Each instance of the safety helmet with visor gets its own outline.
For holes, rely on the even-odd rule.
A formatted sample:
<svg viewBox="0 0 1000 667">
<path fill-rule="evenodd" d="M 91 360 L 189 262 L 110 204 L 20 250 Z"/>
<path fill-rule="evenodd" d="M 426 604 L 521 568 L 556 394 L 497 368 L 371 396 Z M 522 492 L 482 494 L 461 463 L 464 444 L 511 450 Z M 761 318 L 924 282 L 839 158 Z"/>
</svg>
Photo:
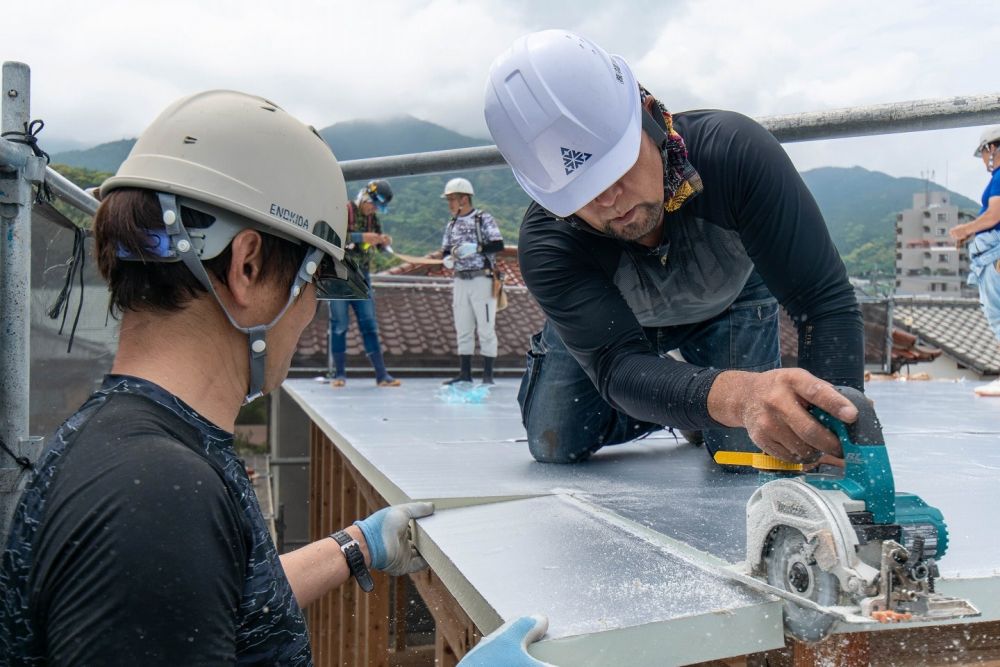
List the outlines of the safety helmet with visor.
<svg viewBox="0 0 1000 667">
<path fill-rule="evenodd" d="M 172 104 L 145 130 L 116 174 L 100 185 L 101 198 L 118 188 L 142 188 L 156 192 L 161 207 L 163 228 L 150 231 L 148 252 L 137 258 L 119 250 L 124 260 L 182 262 L 215 298 L 232 325 L 247 335 L 250 349 L 250 386 L 247 402 L 262 394 L 267 331 L 276 324 L 309 282 L 315 283 L 318 300 L 367 298 L 367 284 L 358 268 L 345 255 L 343 247 L 347 231 L 346 184 L 334 154 L 314 130 L 266 99 L 234 91 L 214 90 L 185 97 Z M 287 304 L 269 324 L 250 327 L 240 326 L 222 304 L 202 263 L 223 251 L 240 231 L 250 228 L 310 247 L 289 290 Z M 212 222 L 203 228 L 188 230 L 181 217 L 182 207 L 205 213 Z"/>
<path fill-rule="evenodd" d="M 359 205 L 366 201 L 372 203 L 378 212 L 382 214 L 388 212 L 388 205 L 391 201 L 393 197 L 393 191 L 388 181 L 380 179 L 370 181 L 365 187 L 360 190 L 355 201 Z"/>
<path fill-rule="evenodd" d="M 520 37 L 492 63 L 486 84 L 484 114 L 491 135 L 520 185 L 533 199 L 557 216 L 565 217 L 581 209 L 625 174 L 638 159 L 642 130 L 646 130 L 659 145 L 666 139 L 663 125 L 642 108 L 638 83 L 624 58 L 612 55 L 588 39 L 563 30 L 546 30 Z"/>
</svg>

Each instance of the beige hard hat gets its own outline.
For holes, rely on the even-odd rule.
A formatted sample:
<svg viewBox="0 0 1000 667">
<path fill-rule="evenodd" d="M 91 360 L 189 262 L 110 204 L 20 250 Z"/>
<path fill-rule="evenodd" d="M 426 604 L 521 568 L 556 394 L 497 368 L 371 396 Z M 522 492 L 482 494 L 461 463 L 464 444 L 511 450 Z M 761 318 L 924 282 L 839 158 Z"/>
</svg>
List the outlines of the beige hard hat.
<svg viewBox="0 0 1000 667">
<path fill-rule="evenodd" d="M 464 178 L 453 178 L 446 183 L 443 193 L 440 197 L 445 198 L 451 194 L 468 194 L 470 197 L 474 195 L 473 187 L 470 181 Z"/>
<path fill-rule="evenodd" d="M 981 134 L 978 146 L 974 153 L 974 157 L 981 157 L 983 151 L 987 145 L 994 143 L 1000 143 L 1000 124 L 986 129 Z"/>
<path fill-rule="evenodd" d="M 163 111 L 143 133 L 115 175 L 103 183 L 100 189 L 101 197 L 118 188 L 137 187 L 172 194 L 211 205 L 242 216 L 264 231 L 307 243 L 339 261 L 344 257 L 343 245 L 347 230 L 347 200 L 344 176 L 330 148 L 314 130 L 264 98 L 233 91 L 213 90 L 182 98 Z"/>
</svg>

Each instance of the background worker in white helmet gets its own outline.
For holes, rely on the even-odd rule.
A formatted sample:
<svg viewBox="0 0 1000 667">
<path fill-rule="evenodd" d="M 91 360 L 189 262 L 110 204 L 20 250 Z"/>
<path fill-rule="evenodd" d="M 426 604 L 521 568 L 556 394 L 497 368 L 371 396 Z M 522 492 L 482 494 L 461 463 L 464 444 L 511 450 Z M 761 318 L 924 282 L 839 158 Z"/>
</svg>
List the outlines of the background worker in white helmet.
<svg viewBox="0 0 1000 667">
<path fill-rule="evenodd" d="M 233 449 L 233 425 L 240 405 L 278 386 L 285 377 L 300 334 L 315 315 L 319 299 L 365 296 L 366 282 L 343 260 L 347 229 L 346 185 L 336 159 L 317 133 L 266 99 L 229 91 L 211 91 L 181 99 L 166 109 L 145 131 L 116 175 L 100 186 L 101 204 L 93 226 L 99 268 L 109 283 L 112 311 L 121 318 L 119 350 L 103 385 L 47 442 L 16 510 L 0 559 L 0 663 L 7 665 L 312 665 L 309 637 L 301 608 L 353 576 L 364 591 L 372 589 L 368 567 L 401 576 L 425 566 L 409 538 L 410 520 L 433 512 L 430 502 L 388 507 L 334 534 L 279 558 L 243 465 Z M 486 664 L 535 664 L 521 646 L 545 634 L 545 619 L 527 617 L 507 627 L 478 652 Z"/>
<path fill-rule="evenodd" d="M 380 387 L 391 387 L 400 386 L 400 382 L 389 373 L 385 364 L 379 338 L 375 308 L 375 301 L 370 279 L 371 263 L 377 251 L 385 251 L 392 243 L 392 237 L 383 233 L 378 214 L 387 212 L 393 193 L 388 180 L 371 180 L 366 186 L 360 189 L 348 212 L 348 239 L 345 245 L 346 256 L 360 269 L 369 288 L 368 298 L 364 299 L 330 301 L 329 348 L 330 384 L 334 389 L 346 386 L 346 340 L 350 319 L 350 310 L 354 310 L 365 351 L 375 371 L 375 382 Z"/>
<path fill-rule="evenodd" d="M 755 449 L 754 445 L 782 459 L 811 462 L 840 451 L 838 440 L 805 410 L 812 403 L 847 421 L 856 420 L 856 410 L 833 389 L 833 384 L 863 388 L 863 326 L 854 292 L 815 202 L 777 140 L 754 121 L 737 113 L 709 110 L 673 115 L 637 82 L 627 63 L 586 39 L 559 29 L 524 35 L 494 61 L 486 85 L 485 118 L 494 139 L 521 186 L 536 201 L 526 211 L 518 244 L 521 269 L 528 287 L 548 317 L 547 325 L 534 339 L 519 397 L 532 455 L 540 461 L 581 462 L 602 446 L 628 441 L 664 426 L 703 431 L 708 451 Z M 799 328 L 799 369 L 779 369 L 778 303 L 785 307 Z M 678 348 L 686 363 L 666 356 Z"/>
<path fill-rule="evenodd" d="M 981 158 L 991 177 L 982 195 L 982 206 L 977 217 L 969 222 L 957 225 L 948 232 L 959 246 L 965 243 L 969 245 L 970 271 L 967 284 L 978 284 L 981 303 L 988 322 L 996 337 L 1000 343 L 1000 168 L 1000 125 L 983 130 L 974 155 Z M 979 395 L 1000 397 L 1000 378 L 989 383 L 976 387 L 974 391 Z"/>
<path fill-rule="evenodd" d="M 492 215 L 472 206 L 473 185 L 466 178 L 453 178 L 446 183 L 442 197 L 446 199 L 451 216 L 443 234 L 442 249 L 445 266 L 454 270 L 453 309 L 460 366 L 460 374 L 444 383 L 472 382 L 472 358 L 478 333 L 480 353 L 483 357 L 483 384 L 493 384 L 493 369 L 498 347 L 495 325 L 497 300 L 493 288 L 493 277 L 495 273 L 495 255 L 505 247 L 500 231 Z"/>
</svg>

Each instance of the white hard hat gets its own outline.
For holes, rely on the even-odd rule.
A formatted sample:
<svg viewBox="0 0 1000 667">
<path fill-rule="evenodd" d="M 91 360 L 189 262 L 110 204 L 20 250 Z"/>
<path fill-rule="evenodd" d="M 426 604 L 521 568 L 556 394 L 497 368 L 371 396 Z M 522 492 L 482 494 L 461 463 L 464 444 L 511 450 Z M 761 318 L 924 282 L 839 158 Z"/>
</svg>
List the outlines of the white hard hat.
<svg viewBox="0 0 1000 667">
<path fill-rule="evenodd" d="M 627 63 L 586 39 L 564 30 L 546 30 L 521 37 L 492 64 L 486 87 L 484 115 L 491 134 L 521 187 L 537 202 L 556 215 L 567 216 L 582 208 L 627 172 L 638 158 L 642 127 L 639 87 Z"/>
<path fill-rule="evenodd" d="M 440 197 L 445 198 L 451 194 L 468 194 L 470 197 L 474 195 L 473 187 L 470 181 L 464 178 L 453 178 L 446 183 L 443 193 Z"/>
<path fill-rule="evenodd" d="M 340 262 L 344 256 L 343 246 L 347 231 L 347 196 L 343 173 L 330 148 L 311 126 L 307 126 L 264 98 L 233 91 L 213 90 L 182 98 L 165 109 L 142 134 L 116 174 L 100 185 L 101 197 L 118 188 L 135 187 L 171 194 L 211 205 L 247 219 L 260 229 L 307 243 Z"/>
<path fill-rule="evenodd" d="M 974 153 L 974 157 L 980 157 L 987 145 L 994 143 L 1000 143 L 1000 124 L 986 129 L 982 132 L 978 146 Z"/>
<path fill-rule="evenodd" d="M 165 261 L 181 261 L 214 297 L 233 327 L 247 335 L 250 370 L 247 403 L 264 391 L 268 332 L 282 318 L 307 283 L 313 282 L 317 298 L 367 298 L 368 286 L 357 266 L 343 254 L 348 222 L 346 187 L 341 168 L 329 147 L 312 127 L 305 125 L 268 100 L 239 92 L 216 90 L 184 97 L 170 106 L 144 131 L 115 175 L 101 185 L 101 198 L 118 188 L 140 188 L 155 191 L 161 207 L 163 228 L 154 231 L 157 238 L 163 234 L 166 248 L 158 256 Z M 220 253 L 241 230 L 251 228 L 309 246 L 283 307 L 270 323 L 246 327 L 238 323 L 221 300 L 202 262 Z M 183 221 L 182 208 L 199 210 L 214 218 L 210 226 L 189 232 Z"/>
</svg>

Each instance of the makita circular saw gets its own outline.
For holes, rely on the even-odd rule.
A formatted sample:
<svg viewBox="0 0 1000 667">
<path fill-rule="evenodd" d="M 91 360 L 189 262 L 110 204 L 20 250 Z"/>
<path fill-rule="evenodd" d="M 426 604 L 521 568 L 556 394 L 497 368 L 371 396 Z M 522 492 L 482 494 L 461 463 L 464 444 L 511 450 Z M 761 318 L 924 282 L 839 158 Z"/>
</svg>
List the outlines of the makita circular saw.
<svg viewBox="0 0 1000 667">
<path fill-rule="evenodd" d="M 913 494 L 897 493 L 880 424 L 870 401 L 860 391 L 842 386 L 837 389 L 857 407 L 859 415 L 854 424 L 846 424 L 813 407 L 812 413 L 838 436 L 843 449 L 844 476 L 801 472 L 801 467 L 763 454 L 720 452 L 715 455 L 718 463 L 755 466 L 767 480 L 753 494 L 747 504 L 747 566 L 754 577 L 766 581 L 770 589 L 784 599 L 785 632 L 802 641 L 817 641 L 829 634 L 837 620 L 862 617 L 872 622 L 926 621 L 979 615 L 978 610 L 968 601 L 935 593 L 938 560 L 947 552 L 948 532 L 941 512 Z"/>
</svg>

